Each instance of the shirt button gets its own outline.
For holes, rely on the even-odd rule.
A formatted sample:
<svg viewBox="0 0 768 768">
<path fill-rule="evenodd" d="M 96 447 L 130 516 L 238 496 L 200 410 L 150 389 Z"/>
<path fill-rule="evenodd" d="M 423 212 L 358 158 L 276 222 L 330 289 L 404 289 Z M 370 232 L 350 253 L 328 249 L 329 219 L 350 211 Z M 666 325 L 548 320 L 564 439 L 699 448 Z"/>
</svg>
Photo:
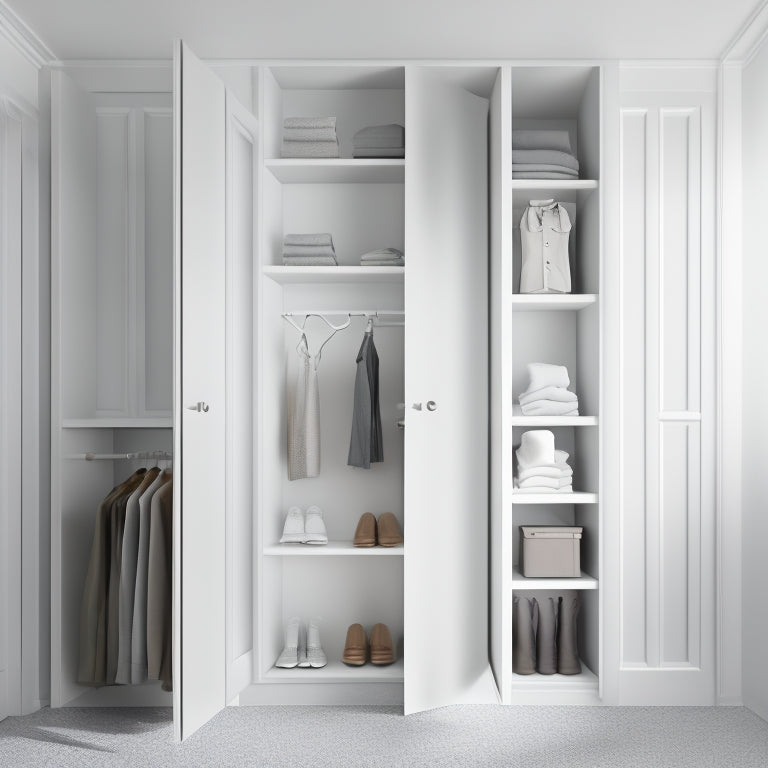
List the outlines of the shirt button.
<svg viewBox="0 0 768 768">
<path fill-rule="evenodd" d="M 550 243 L 548 241 L 544 241 L 546 242 L 544 243 L 545 247 L 549 247 Z"/>
</svg>

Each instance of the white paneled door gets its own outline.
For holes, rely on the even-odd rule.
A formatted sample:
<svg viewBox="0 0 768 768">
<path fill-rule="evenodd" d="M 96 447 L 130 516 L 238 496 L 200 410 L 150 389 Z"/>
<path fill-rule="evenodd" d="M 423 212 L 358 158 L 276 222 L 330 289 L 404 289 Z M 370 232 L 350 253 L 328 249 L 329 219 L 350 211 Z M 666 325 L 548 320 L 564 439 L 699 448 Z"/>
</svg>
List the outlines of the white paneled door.
<svg viewBox="0 0 768 768">
<path fill-rule="evenodd" d="M 405 714 L 472 699 L 488 676 L 488 453 L 487 228 L 487 101 L 465 90 L 459 77 L 443 77 L 432 70 L 414 67 L 407 70 L 406 101 L 408 152 L 406 171 L 406 246 L 408 261 L 405 288 L 406 326 L 405 359 L 406 424 L 405 437 L 405 686 Z"/>
</svg>

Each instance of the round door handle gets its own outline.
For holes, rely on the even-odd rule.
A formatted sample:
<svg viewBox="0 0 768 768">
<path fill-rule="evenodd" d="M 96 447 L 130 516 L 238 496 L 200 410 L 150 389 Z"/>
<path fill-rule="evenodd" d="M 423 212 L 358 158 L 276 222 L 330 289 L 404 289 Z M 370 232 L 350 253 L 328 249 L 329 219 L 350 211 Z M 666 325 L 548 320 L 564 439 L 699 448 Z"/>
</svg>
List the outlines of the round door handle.
<svg viewBox="0 0 768 768">
<path fill-rule="evenodd" d="M 426 406 L 428 411 L 435 411 L 437 408 L 437 404 L 433 401 L 431 400 L 427 402 Z"/>
</svg>

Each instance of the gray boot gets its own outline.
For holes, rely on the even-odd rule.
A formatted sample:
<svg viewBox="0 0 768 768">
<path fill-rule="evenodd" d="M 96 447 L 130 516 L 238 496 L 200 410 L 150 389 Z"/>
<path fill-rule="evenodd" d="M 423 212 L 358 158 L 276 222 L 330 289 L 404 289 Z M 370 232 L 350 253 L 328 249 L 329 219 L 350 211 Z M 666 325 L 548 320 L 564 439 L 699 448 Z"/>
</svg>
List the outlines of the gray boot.
<svg viewBox="0 0 768 768">
<path fill-rule="evenodd" d="M 535 599 L 530 601 L 526 598 L 513 596 L 513 673 L 526 675 L 536 672 L 536 645 L 535 634 L 538 621 L 538 605 Z"/>
<path fill-rule="evenodd" d="M 557 637 L 557 627 L 558 599 L 550 597 L 541 599 L 538 608 L 538 625 L 536 637 L 537 661 L 537 671 L 541 674 L 551 675 L 558 671 Z"/>
<path fill-rule="evenodd" d="M 581 666 L 578 650 L 578 624 L 577 620 L 580 607 L 580 598 L 578 594 L 573 597 L 559 597 L 559 611 L 557 633 L 557 645 L 558 657 L 557 670 L 559 674 L 571 675 L 580 674 Z"/>
</svg>

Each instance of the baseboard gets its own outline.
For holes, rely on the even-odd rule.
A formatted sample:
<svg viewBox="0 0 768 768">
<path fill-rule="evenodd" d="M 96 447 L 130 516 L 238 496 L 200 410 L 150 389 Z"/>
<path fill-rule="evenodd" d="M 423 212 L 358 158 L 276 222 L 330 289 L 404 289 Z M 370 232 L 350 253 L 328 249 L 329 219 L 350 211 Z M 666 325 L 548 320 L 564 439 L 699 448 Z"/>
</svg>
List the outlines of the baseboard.
<svg viewBox="0 0 768 768">
<path fill-rule="evenodd" d="M 403 683 L 354 684 L 346 683 L 328 683 L 286 684 L 270 683 L 251 685 L 241 692 L 238 698 L 240 706 L 279 705 L 403 705 Z"/>
<path fill-rule="evenodd" d="M 718 706 L 731 706 L 738 707 L 745 706 L 741 697 L 719 697 L 717 703 Z"/>
</svg>

